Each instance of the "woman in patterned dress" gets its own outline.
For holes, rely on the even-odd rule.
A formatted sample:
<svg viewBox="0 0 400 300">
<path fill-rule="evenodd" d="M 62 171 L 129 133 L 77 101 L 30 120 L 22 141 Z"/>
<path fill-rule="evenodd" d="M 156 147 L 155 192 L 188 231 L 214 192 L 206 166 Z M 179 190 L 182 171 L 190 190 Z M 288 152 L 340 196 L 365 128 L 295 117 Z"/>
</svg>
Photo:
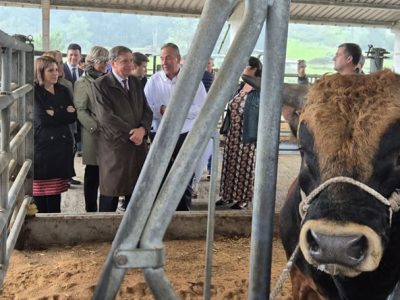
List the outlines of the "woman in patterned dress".
<svg viewBox="0 0 400 300">
<path fill-rule="evenodd" d="M 220 194 L 221 199 L 216 202 L 217 206 L 232 204 L 229 208 L 233 209 L 244 209 L 253 198 L 256 145 L 255 143 L 243 143 L 242 139 L 243 123 L 243 116 L 247 95 L 255 91 L 249 84 L 241 83 L 238 90 L 228 104 L 231 120 L 231 124 L 226 139 L 224 150 L 221 179 Z M 250 57 L 248 64 L 242 73 L 245 75 L 261 77 L 262 65 L 260 60 L 255 57 Z"/>
</svg>

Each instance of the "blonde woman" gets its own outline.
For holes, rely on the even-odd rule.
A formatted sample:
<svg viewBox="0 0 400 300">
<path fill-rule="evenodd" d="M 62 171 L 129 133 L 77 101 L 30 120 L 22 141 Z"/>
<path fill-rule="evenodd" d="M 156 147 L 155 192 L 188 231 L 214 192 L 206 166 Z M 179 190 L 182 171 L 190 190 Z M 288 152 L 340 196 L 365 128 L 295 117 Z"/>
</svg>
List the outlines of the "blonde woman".
<svg viewBox="0 0 400 300">
<path fill-rule="evenodd" d="M 105 74 L 108 61 L 108 50 L 99 46 L 94 46 L 89 51 L 86 57 L 84 75 L 75 83 L 74 92 L 74 101 L 77 111 L 79 122 L 81 123 L 82 145 L 82 161 L 85 166 L 84 183 L 84 189 L 85 207 L 87 212 L 97 212 L 97 197 L 99 185 L 99 168 L 97 160 L 97 149 L 96 151 L 98 125 L 93 107 L 94 99 L 94 94 L 92 88 L 93 81 Z"/>
</svg>

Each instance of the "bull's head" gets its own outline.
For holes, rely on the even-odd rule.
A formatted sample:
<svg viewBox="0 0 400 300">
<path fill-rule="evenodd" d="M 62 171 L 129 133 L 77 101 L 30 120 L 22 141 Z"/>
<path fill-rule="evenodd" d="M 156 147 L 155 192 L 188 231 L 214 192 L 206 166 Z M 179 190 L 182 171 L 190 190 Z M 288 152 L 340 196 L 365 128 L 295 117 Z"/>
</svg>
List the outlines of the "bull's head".
<svg viewBox="0 0 400 300">
<path fill-rule="evenodd" d="M 365 76 L 346 76 L 336 75 L 328 76 L 317 82 L 310 90 L 306 105 L 300 116 L 298 131 L 298 139 L 302 160 L 299 183 L 307 205 L 307 211 L 302 220 L 299 242 L 301 250 L 307 262 L 330 274 L 349 277 L 354 277 L 363 272 L 373 271 L 378 267 L 391 236 L 391 208 L 386 200 L 395 194 L 396 189 L 400 187 L 400 78 L 387 70 L 373 75 Z M 349 177 L 351 182 L 337 180 L 327 184 L 307 200 L 305 198 L 325 182 L 339 176 Z M 395 215 L 395 223 L 400 218 Z"/>
</svg>

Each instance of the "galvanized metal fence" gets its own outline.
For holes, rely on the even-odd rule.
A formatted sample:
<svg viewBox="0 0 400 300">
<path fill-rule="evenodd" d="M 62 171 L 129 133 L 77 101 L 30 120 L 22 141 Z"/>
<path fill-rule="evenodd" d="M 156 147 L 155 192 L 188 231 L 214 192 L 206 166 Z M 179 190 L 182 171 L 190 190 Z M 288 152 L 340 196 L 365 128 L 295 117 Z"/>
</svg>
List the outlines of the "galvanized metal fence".
<svg viewBox="0 0 400 300">
<path fill-rule="evenodd" d="M 134 191 L 107 258 L 94 294 L 94 299 L 115 299 L 126 271 L 130 268 L 142 268 L 147 282 L 156 299 L 177 299 L 177 296 L 164 272 L 164 246 L 162 242 L 164 235 L 186 186 L 194 171 L 196 162 L 205 149 L 207 143 L 214 133 L 215 126 L 255 45 L 262 28 L 266 24 L 266 44 L 261 98 L 269 100 L 260 106 L 259 142 L 257 152 L 256 185 L 254 200 L 250 289 L 249 298 L 254 299 L 267 299 L 269 292 L 269 276 L 271 259 L 273 215 L 274 209 L 280 115 L 289 9 L 290 1 L 246 0 L 242 22 L 217 77 L 210 90 L 205 104 L 162 186 L 161 183 L 183 123 L 191 104 L 187 99 L 193 99 L 204 71 L 204 67 L 214 48 L 218 37 L 236 1 L 232 0 L 207 0 L 188 56 L 170 103 L 149 153 Z"/>
<path fill-rule="evenodd" d="M 1 74 L 0 99 L 1 121 L 0 182 L 0 285 L 3 285 L 10 257 L 26 215 L 32 192 L 32 173 L 31 169 L 33 154 L 33 135 L 32 124 L 33 102 L 33 46 L 29 42 L 24 41 L 22 36 L 12 37 L 0 30 L 0 54 Z"/>
</svg>

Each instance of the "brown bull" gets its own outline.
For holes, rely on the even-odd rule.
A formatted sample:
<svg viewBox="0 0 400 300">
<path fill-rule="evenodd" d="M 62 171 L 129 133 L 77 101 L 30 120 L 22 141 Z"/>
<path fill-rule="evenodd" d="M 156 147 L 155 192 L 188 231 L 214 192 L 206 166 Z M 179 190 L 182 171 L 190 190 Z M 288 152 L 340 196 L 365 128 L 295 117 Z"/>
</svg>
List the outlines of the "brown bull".
<svg viewBox="0 0 400 300">
<path fill-rule="evenodd" d="M 398 213 L 399 197 L 397 190 L 400 186 L 400 77 L 388 70 L 370 75 L 336 75 L 326 76 L 316 82 L 309 90 L 305 107 L 300 115 L 297 136 L 302 159 L 300 173 L 291 188 L 286 202 L 281 212 L 280 225 L 281 238 L 289 258 L 298 244 L 301 250 L 295 260 L 291 274 L 294 299 L 352 299 L 384 300 L 393 290 L 400 277 L 400 214 Z"/>
</svg>

